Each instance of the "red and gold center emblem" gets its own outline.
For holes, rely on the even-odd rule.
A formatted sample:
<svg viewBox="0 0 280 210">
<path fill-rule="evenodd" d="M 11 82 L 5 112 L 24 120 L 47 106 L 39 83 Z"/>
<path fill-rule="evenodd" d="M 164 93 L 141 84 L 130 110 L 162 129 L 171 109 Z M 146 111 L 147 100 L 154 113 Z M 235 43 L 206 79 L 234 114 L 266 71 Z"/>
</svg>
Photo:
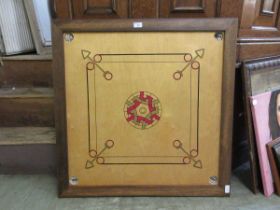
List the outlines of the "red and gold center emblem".
<svg viewBox="0 0 280 210">
<path fill-rule="evenodd" d="M 125 103 L 124 110 L 124 114 L 127 121 L 131 125 L 136 128 L 141 129 L 146 129 L 151 127 L 155 125 L 160 120 L 161 116 L 161 107 L 159 99 L 153 94 L 146 91 L 141 91 L 136 93 L 135 93 L 130 96 Z"/>
</svg>

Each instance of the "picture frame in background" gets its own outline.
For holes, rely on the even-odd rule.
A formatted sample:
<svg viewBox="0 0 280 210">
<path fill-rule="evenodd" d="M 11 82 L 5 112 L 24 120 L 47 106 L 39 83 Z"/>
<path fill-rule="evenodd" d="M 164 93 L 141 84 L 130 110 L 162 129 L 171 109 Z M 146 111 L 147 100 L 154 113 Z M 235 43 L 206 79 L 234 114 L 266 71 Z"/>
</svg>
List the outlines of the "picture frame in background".
<svg viewBox="0 0 280 210">
<path fill-rule="evenodd" d="M 275 117 L 277 117 L 277 110 L 275 105 L 273 105 L 277 103 L 275 96 L 280 94 L 279 90 L 275 90 L 273 91 L 269 91 L 259 94 L 250 97 L 251 106 L 253 121 L 256 140 L 260 169 L 263 189 L 265 197 L 269 197 L 274 191 L 273 183 L 273 179 L 270 166 L 266 148 L 266 145 L 270 142 L 274 140 L 274 134 L 275 132 L 279 134 L 280 128 L 280 122 L 274 122 Z M 275 126 L 278 129 L 274 129 Z"/>
<path fill-rule="evenodd" d="M 34 51 L 35 49 L 34 43 L 33 43 L 31 31 L 24 5 L 22 0 L 16 0 L 4 1 L 2 0 L 0 6 L 0 55 L 11 55 Z"/>
<path fill-rule="evenodd" d="M 280 159 L 280 138 L 277 139 L 272 141 L 267 144 L 267 149 L 269 161 L 271 167 L 273 179 L 274 181 L 274 185 L 276 194 L 280 196 L 280 169 L 278 168 L 278 164 L 280 163 L 278 159 Z"/>
<path fill-rule="evenodd" d="M 276 166 L 279 173 L 280 169 L 280 148 L 278 143 L 277 145 L 273 145 L 272 149 L 274 157 L 276 164 Z"/>
<path fill-rule="evenodd" d="M 262 187 L 258 155 L 257 154 L 257 150 L 255 134 L 253 123 L 252 113 L 251 108 L 250 97 L 259 94 L 269 91 L 275 90 L 280 88 L 279 82 L 280 78 L 280 56 L 273 56 L 273 57 L 257 59 L 249 60 L 244 61 L 242 65 L 242 75 L 243 91 L 244 111 L 245 119 L 247 133 L 248 135 L 249 157 L 251 173 L 251 190 L 256 194 Z"/>
<path fill-rule="evenodd" d="M 59 197 L 86 196 L 230 196 L 232 128 L 237 24 L 237 19 L 220 19 L 132 20 L 116 20 L 74 21 L 68 22 L 56 21 L 53 28 L 54 52 L 53 70 L 54 76 L 57 143 L 59 150 Z"/>
<path fill-rule="evenodd" d="M 49 4 L 49 0 L 24 0 L 24 3 L 27 14 L 31 29 L 33 38 L 37 53 L 38 54 L 42 55 L 51 54 L 52 50 L 51 45 L 52 47 L 51 32 L 51 18 Z"/>
</svg>

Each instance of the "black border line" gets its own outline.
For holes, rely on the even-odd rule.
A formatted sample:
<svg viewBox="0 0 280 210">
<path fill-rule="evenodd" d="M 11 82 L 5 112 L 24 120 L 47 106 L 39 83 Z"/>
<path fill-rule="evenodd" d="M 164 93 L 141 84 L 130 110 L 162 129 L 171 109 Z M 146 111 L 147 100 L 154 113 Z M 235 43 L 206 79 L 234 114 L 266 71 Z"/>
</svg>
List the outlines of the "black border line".
<svg viewBox="0 0 280 210">
<path fill-rule="evenodd" d="M 142 56 L 161 55 L 185 55 L 188 53 L 133 53 L 127 54 L 129 53 L 125 53 L 123 54 L 96 54 L 94 55 L 107 56 L 139 56 L 144 55 Z M 199 98 L 200 78 L 200 68 L 196 71 L 198 71 L 198 91 L 197 110 L 197 147 L 196 149 L 199 156 L 199 137 L 198 133 L 199 129 Z M 97 134 L 97 119 L 96 114 L 95 115 L 96 137 L 96 153 L 98 149 Z M 89 110 L 89 92 L 88 73 L 88 69 L 87 72 L 87 81 L 88 101 L 88 113 L 90 114 Z M 95 113 L 96 113 L 96 88 L 95 71 L 94 74 L 94 78 L 95 106 Z M 91 151 L 91 145 L 90 140 L 91 142 L 90 131 L 90 121 L 89 122 L 88 130 L 89 134 L 89 151 Z M 176 163 L 128 163 L 131 164 L 178 164 Z M 169 156 L 153 156 L 155 158 L 164 158 Z M 139 156 L 137 157 L 147 158 L 152 157 L 150 156 Z M 117 163 L 102 163 L 105 164 L 119 164 Z M 188 165 L 189 164 L 181 163 L 177 163 L 180 164 Z M 105 158 L 111 156 L 101 156 Z M 113 156 L 116 157 L 125 157 L 123 156 Z M 136 157 L 134 156 L 130 156 L 130 158 Z M 89 114 L 88 118 L 90 119 L 90 115 Z M 128 164 L 126 163 L 119 163 L 122 164 Z M 185 157 L 183 156 L 178 156 L 181 157 Z M 184 63 L 186 62 L 181 62 Z"/>
</svg>

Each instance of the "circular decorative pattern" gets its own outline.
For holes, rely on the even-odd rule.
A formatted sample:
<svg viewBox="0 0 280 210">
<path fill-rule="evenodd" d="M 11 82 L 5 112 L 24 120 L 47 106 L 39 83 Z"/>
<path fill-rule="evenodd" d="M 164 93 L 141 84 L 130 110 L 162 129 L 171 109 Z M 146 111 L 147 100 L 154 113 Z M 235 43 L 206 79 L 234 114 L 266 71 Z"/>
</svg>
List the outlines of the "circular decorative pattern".
<svg viewBox="0 0 280 210">
<path fill-rule="evenodd" d="M 179 140 L 174 140 L 173 142 L 173 146 L 178 149 L 179 148 L 183 147 L 182 146 L 182 142 Z"/>
<path fill-rule="evenodd" d="M 183 163 L 186 164 L 190 164 L 191 162 L 191 158 L 187 156 L 183 157 Z"/>
<path fill-rule="evenodd" d="M 188 53 L 184 55 L 184 58 L 185 62 L 190 62 L 192 59 L 192 55 Z"/>
<path fill-rule="evenodd" d="M 105 161 L 104 157 L 97 157 L 97 159 L 96 160 L 98 164 L 102 164 L 106 162 Z"/>
<path fill-rule="evenodd" d="M 183 75 L 182 71 L 178 71 L 180 70 L 177 71 L 173 73 L 173 78 L 176 80 L 180 80 L 183 76 Z"/>
<path fill-rule="evenodd" d="M 107 147 L 109 149 L 113 147 L 114 145 L 114 141 L 112 140 L 107 140 L 105 143 L 105 147 Z"/>
<path fill-rule="evenodd" d="M 126 100 L 124 107 L 124 114 L 125 118 L 129 124 L 138 129 L 143 129 L 141 130 L 147 129 L 154 126 L 160 120 L 161 116 L 161 105 L 159 99 L 153 94 L 146 91 L 141 91 L 133 94 Z"/>
<path fill-rule="evenodd" d="M 91 62 L 88 62 L 86 66 L 87 70 L 93 70 L 94 68 L 94 66 L 95 64 Z"/>
<path fill-rule="evenodd" d="M 89 157 L 95 158 L 97 154 L 96 150 L 90 150 L 89 155 L 91 156 Z"/>
<path fill-rule="evenodd" d="M 196 70 L 197 68 L 198 70 L 200 66 L 199 62 L 195 61 L 193 63 L 192 61 L 191 67 Z"/>
<path fill-rule="evenodd" d="M 99 54 L 95 54 L 97 55 L 94 55 L 94 58 L 93 56 L 95 63 L 100 63 L 102 60 L 102 56 Z"/>
<path fill-rule="evenodd" d="M 197 157 L 198 155 L 198 154 L 197 150 L 194 149 L 190 151 L 190 155 L 193 157 Z"/>
<path fill-rule="evenodd" d="M 103 74 L 104 78 L 107 80 L 111 80 L 113 77 L 112 73 L 108 71 L 105 71 Z"/>
</svg>

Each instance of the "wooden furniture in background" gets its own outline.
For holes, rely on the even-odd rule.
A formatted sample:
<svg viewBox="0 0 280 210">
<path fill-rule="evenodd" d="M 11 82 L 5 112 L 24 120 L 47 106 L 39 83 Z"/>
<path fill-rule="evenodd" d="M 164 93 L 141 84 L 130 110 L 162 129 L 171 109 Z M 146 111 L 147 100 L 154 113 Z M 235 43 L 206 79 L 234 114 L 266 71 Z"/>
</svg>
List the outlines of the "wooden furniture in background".
<svg viewBox="0 0 280 210">
<path fill-rule="evenodd" d="M 55 152 L 54 117 L 53 91 L 52 84 L 52 60 L 51 56 L 26 55 L 1 57 L 0 74 L 0 165 L 0 173 L 54 173 L 56 165 Z"/>
<path fill-rule="evenodd" d="M 229 17 L 235 17 L 239 19 L 239 38 L 237 43 L 238 47 L 237 61 L 242 61 L 245 59 L 276 55 L 280 50 L 280 34 L 279 30 L 280 26 L 279 19 L 279 0 L 258 0 L 254 1 L 248 0 L 238 0 L 234 1 L 230 0 L 93 0 L 81 1 L 53 0 L 54 15 L 55 19 L 66 19 L 70 20 L 77 19 L 133 18 L 176 18 Z"/>
</svg>

